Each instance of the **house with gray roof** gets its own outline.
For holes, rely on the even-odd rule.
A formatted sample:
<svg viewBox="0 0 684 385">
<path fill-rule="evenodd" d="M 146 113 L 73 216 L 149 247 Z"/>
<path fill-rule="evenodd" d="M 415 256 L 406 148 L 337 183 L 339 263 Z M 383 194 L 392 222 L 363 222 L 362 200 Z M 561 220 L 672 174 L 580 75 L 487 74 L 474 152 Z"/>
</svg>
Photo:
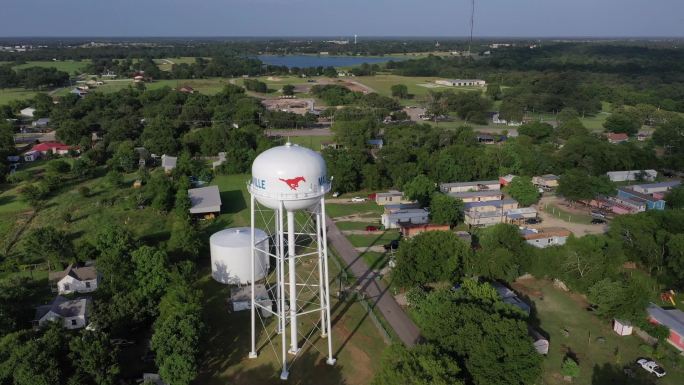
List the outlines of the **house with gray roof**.
<svg viewBox="0 0 684 385">
<path fill-rule="evenodd" d="M 89 266 L 79 267 L 71 264 L 63 271 L 49 273 L 49 282 L 55 287 L 60 295 L 64 294 L 79 293 L 87 293 L 95 291 L 97 289 L 100 278 L 95 267 L 96 266 Z"/>
<path fill-rule="evenodd" d="M 163 154 L 161 158 L 161 166 L 167 174 L 171 173 L 176 167 L 177 161 L 177 157 L 169 156 L 165 154 Z"/>
<path fill-rule="evenodd" d="M 78 298 L 70 300 L 62 296 L 57 296 L 53 301 L 46 305 L 40 306 L 36 309 L 36 314 L 34 320 L 34 324 L 39 327 L 43 326 L 48 322 L 61 322 L 63 326 L 68 329 L 79 329 L 86 326 L 89 314 L 90 299 L 86 298 Z"/>
<path fill-rule="evenodd" d="M 445 193 L 469 192 L 476 191 L 496 191 L 500 190 L 500 184 L 499 180 L 486 180 L 482 181 L 462 182 L 444 183 L 440 184 L 440 190 Z"/>
<path fill-rule="evenodd" d="M 220 194 L 218 187 L 214 185 L 200 188 L 189 189 L 188 193 L 191 203 L 190 214 L 216 214 L 220 213 L 222 204 Z"/>
</svg>

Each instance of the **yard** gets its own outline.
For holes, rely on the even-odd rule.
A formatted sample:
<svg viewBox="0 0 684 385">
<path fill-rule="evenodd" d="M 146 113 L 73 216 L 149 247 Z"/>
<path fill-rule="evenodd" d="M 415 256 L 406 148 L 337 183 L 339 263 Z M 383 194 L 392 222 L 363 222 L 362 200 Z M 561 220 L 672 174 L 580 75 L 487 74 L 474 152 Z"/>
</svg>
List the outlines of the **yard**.
<svg viewBox="0 0 684 385">
<path fill-rule="evenodd" d="M 89 60 L 79 61 L 70 60 L 60 61 L 29 61 L 24 64 L 19 65 L 12 68 L 16 70 L 32 67 L 39 67 L 52 68 L 69 73 L 69 75 L 73 75 L 75 73 L 79 73 L 89 64 Z"/>
<path fill-rule="evenodd" d="M 425 97 L 430 90 L 439 91 L 451 90 L 456 91 L 483 91 L 485 88 L 477 87 L 452 87 L 440 86 L 434 83 L 434 81 L 442 78 L 434 77 L 408 77 L 396 75 L 377 75 L 373 76 L 356 77 L 352 79 L 373 89 L 381 95 L 391 96 L 391 87 L 396 84 L 403 84 L 407 86 L 409 94 L 413 94 L 415 99 L 420 99 Z M 407 105 L 415 104 L 417 100 L 408 99 L 401 102 Z"/>
<path fill-rule="evenodd" d="M 640 368 L 635 368 L 636 379 L 628 378 L 623 371 L 623 367 L 630 365 L 639 357 L 652 357 L 652 353 L 644 342 L 636 336 L 619 336 L 612 331 L 612 326 L 609 321 L 599 319 L 586 309 L 588 304 L 582 296 L 562 291 L 554 287 L 550 281 L 531 279 L 523 279 L 513 284 L 514 288 L 528 298 L 533 305 L 533 313 L 539 321 L 538 327 L 549 336 L 550 345 L 549 354 L 543 361 L 543 384 L 556 385 L 566 384 L 560 373 L 561 364 L 566 355 L 574 356 L 578 360 L 581 369 L 580 376 L 572 382 L 577 385 L 629 384 L 640 384 L 651 383 L 639 380 L 649 378 Z M 674 366 L 673 362 L 667 358 L 658 360 L 668 372 L 667 376 L 656 381 L 661 384 L 673 385 L 684 383 L 684 369 L 681 364 Z M 677 356 L 673 351 L 671 357 Z"/>
</svg>

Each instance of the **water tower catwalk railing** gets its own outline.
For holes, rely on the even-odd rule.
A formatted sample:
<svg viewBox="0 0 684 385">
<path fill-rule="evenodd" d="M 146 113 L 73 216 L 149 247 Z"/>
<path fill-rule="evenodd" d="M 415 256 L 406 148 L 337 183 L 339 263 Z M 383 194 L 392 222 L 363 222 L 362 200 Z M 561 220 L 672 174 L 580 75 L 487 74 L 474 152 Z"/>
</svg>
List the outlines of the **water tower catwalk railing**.
<svg viewBox="0 0 684 385">
<path fill-rule="evenodd" d="M 247 183 L 251 198 L 250 206 L 252 237 L 252 273 L 257 269 L 256 263 L 261 262 L 253 256 L 259 252 L 265 252 L 275 261 L 274 268 L 264 280 L 270 296 L 275 303 L 275 312 L 271 301 L 262 301 L 255 297 L 255 279 L 252 275 L 251 342 L 250 358 L 256 358 L 259 352 L 269 345 L 282 365 L 280 379 L 288 379 L 289 370 L 305 349 L 313 349 L 327 356 L 326 364 L 335 365 L 332 348 L 330 293 L 324 194 L 330 190 L 329 184 L 321 187 L 321 191 L 295 194 L 270 195 L 266 197 L 279 200 L 278 208 L 269 208 L 257 202 L 257 196 L 265 197 L 266 193 Z M 255 245 L 254 232 L 257 218 L 261 220 L 260 224 L 271 237 L 273 246 L 268 250 L 262 250 L 260 245 Z M 315 205 L 305 210 L 286 210 L 286 201 L 302 199 L 319 198 Z M 314 340 L 318 332 L 321 338 L 326 340 L 326 354 L 320 351 Z M 264 335 L 257 334 L 257 325 L 265 331 Z M 268 321 L 269 316 L 274 316 L 276 323 Z"/>
</svg>

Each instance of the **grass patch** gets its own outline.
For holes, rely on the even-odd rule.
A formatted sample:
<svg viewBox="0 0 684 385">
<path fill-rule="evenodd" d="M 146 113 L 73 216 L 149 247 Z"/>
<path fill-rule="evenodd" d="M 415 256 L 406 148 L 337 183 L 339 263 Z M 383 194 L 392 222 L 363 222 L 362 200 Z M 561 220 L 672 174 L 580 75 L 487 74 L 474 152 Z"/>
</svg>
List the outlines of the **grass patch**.
<svg viewBox="0 0 684 385">
<path fill-rule="evenodd" d="M 347 235 L 348 240 L 356 247 L 363 247 L 382 246 L 392 241 L 400 238 L 400 234 L 398 230 L 392 229 L 394 230 L 387 230 L 383 232 L 378 232 L 377 234 L 367 235 L 355 234 Z"/>
<path fill-rule="evenodd" d="M 592 217 L 590 215 L 582 214 L 571 213 L 560 208 L 556 205 L 550 204 L 546 204 L 543 209 L 546 212 L 562 220 L 569 222 L 583 224 L 591 224 Z"/>
<path fill-rule="evenodd" d="M 330 217 L 334 218 L 358 214 L 362 214 L 365 216 L 378 216 L 383 213 L 383 208 L 371 201 L 365 201 L 367 202 L 355 203 L 334 203 L 326 204 L 326 212 Z"/>
<path fill-rule="evenodd" d="M 341 230 L 365 230 L 367 226 L 374 226 L 379 228 L 381 225 L 379 220 L 374 222 L 373 221 L 363 222 L 351 222 L 341 221 L 336 223 L 337 227 Z"/>
<path fill-rule="evenodd" d="M 577 357 L 581 370 L 580 376 L 572 382 L 577 385 L 620 384 L 642 383 L 625 377 L 622 371 L 623 366 L 631 364 L 639 357 L 647 355 L 641 348 L 643 342 L 634 335 L 621 337 L 613 332 L 610 322 L 602 320 L 585 310 L 587 304 L 579 295 L 567 293 L 556 289 L 549 281 L 525 280 L 515 284 L 516 289 L 523 288 L 523 292 L 529 293 L 534 305 L 541 329 L 550 336 L 550 347 L 548 356 L 543 361 L 543 382 L 550 385 L 565 384 L 560 374 L 561 362 L 569 351 Z M 657 380 L 659 384 L 684 384 L 684 372 L 681 367 L 675 367 L 666 360 L 658 360 L 668 372 L 667 376 Z M 649 377 L 640 369 L 634 369 L 638 377 Z M 566 337 L 563 333 L 564 328 L 570 334 Z"/>
<path fill-rule="evenodd" d="M 33 98 L 37 92 L 32 90 L 28 90 L 23 88 L 5 88 L 0 90 L 0 105 L 8 103 L 13 100 L 24 100 Z"/>
<path fill-rule="evenodd" d="M 75 73 L 80 73 L 90 62 L 90 60 L 78 61 L 71 60 L 59 61 L 28 61 L 27 63 L 12 67 L 17 70 L 33 67 L 55 68 L 55 69 L 69 73 L 71 75 Z"/>
</svg>

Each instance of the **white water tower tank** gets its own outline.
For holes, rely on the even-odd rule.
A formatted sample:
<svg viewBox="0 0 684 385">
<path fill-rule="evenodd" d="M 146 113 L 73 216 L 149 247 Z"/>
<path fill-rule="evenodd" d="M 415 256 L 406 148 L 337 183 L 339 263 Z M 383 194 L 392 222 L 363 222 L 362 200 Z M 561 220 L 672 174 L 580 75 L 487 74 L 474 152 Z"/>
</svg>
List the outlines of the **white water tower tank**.
<svg viewBox="0 0 684 385">
<path fill-rule="evenodd" d="M 251 280 L 251 252 L 250 247 L 251 235 L 249 227 L 225 229 L 213 234 L 210 238 L 210 247 L 212 276 L 216 281 L 226 284 L 248 284 Z M 258 281 L 267 275 L 269 268 L 269 256 L 266 252 L 269 248 L 269 237 L 262 229 L 255 229 L 255 280 Z"/>
<path fill-rule="evenodd" d="M 323 157 L 318 153 L 309 149 L 288 143 L 283 146 L 274 147 L 260 154 L 254 161 L 252 167 L 252 179 L 249 185 L 249 189 L 259 203 L 271 209 L 278 209 L 281 201 L 287 211 L 294 211 L 309 208 L 319 203 L 322 196 L 330 190 L 330 185 L 327 175 L 327 169 Z"/>
</svg>

